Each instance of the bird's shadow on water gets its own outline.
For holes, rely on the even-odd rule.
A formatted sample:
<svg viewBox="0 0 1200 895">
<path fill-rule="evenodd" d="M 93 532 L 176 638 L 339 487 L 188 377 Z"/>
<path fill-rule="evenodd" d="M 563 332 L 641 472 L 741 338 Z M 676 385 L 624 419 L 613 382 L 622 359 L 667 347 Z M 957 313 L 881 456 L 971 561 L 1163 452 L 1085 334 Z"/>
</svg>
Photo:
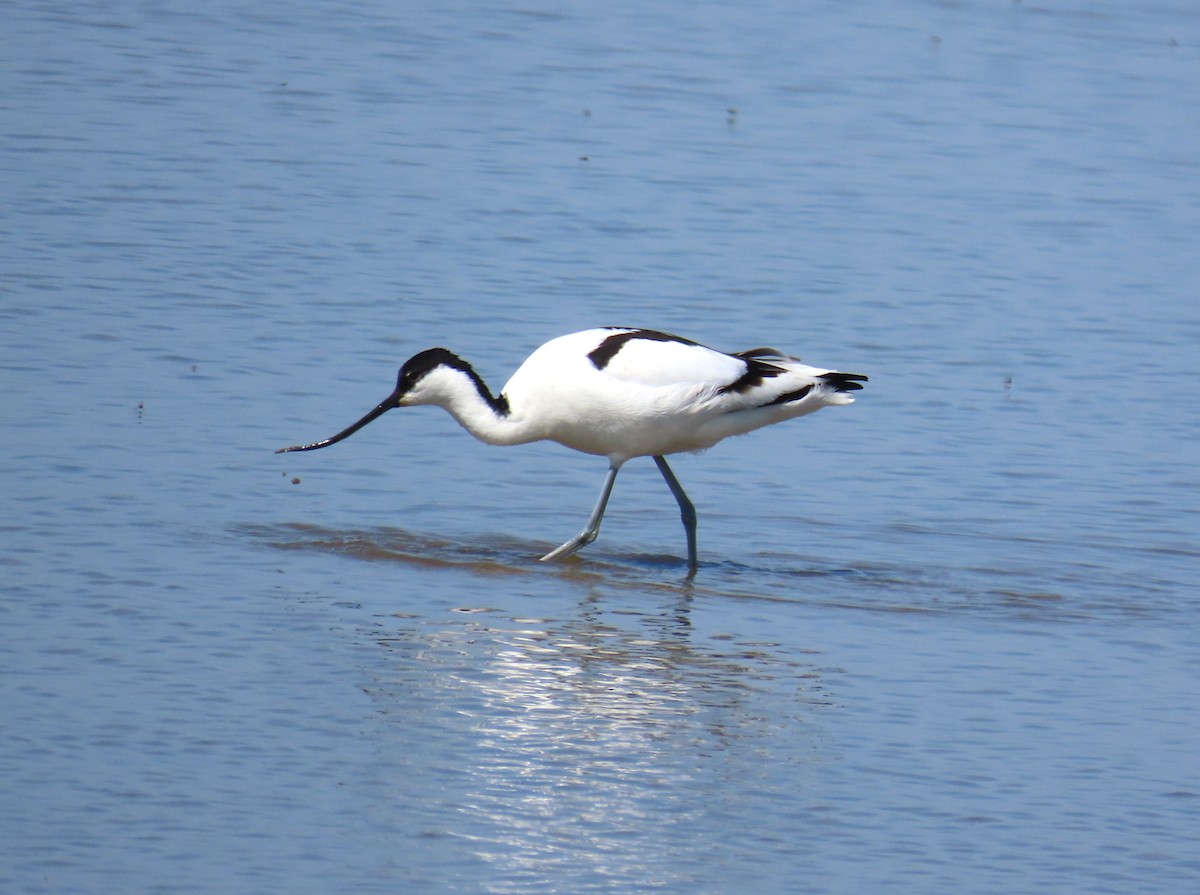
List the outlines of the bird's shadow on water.
<svg viewBox="0 0 1200 895">
<path fill-rule="evenodd" d="M 515 575 L 528 572 L 518 559 L 518 546 L 494 539 L 489 542 L 468 544 L 391 527 L 367 529 L 333 529 L 305 523 L 283 523 L 276 525 L 246 525 L 237 527 L 237 532 L 275 549 L 290 551 L 327 553 L 373 562 L 395 562 L 423 568 L 458 568 L 482 574 Z"/>
<path fill-rule="evenodd" d="M 373 562 L 393 562 L 425 569 L 456 569 L 484 575 L 509 576 L 548 574 L 584 582 L 620 578 L 637 578 L 649 573 L 660 573 L 662 583 L 677 586 L 688 582 L 683 559 L 666 555 L 641 554 L 618 556 L 591 549 L 586 556 L 574 556 L 547 564 L 538 560 L 554 546 L 503 536 L 492 536 L 462 541 L 387 526 L 367 529 L 334 529 L 306 523 L 281 523 L 276 525 L 241 525 L 234 528 L 234 533 L 278 550 L 327 553 Z"/>
<path fill-rule="evenodd" d="M 554 545 L 497 535 L 463 541 L 391 527 L 337 529 L 299 522 L 236 525 L 233 533 L 275 550 L 330 554 L 370 562 L 397 563 L 416 568 L 458 570 L 485 576 L 550 576 L 576 583 L 683 592 L 688 594 L 772 601 L 830 603 L 831 591 L 859 591 L 858 597 L 845 600 L 846 605 L 864 609 L 914 611 L 914 606 L 883 605 L 865 592 L 889 585 L 896 576 L 887 571 L 812 567 L 795 557 L 768 556 L 760 563 L 725 560 L 701 561 L 697 575 L 688 577 L 684 558 L 665 554 L 608 552 L 591 546 L 586 552 L 550 563 L 539 561 Z"/>
</svg>

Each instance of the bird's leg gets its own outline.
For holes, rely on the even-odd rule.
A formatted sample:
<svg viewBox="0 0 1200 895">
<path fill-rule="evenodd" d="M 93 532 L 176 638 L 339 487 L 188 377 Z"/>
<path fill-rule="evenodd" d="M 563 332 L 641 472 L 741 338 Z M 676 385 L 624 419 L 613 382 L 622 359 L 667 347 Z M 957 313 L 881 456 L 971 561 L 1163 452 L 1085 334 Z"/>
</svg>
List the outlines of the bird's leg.
<svg viewBox="0 0 1200 895">
<path fill-rule="evenodd" d="M 569 556 L 595 540 L 598 534 L 603 516 L 619 469 L 619 465 L 612 465 L 608 472 L 598 500 L 584 530 L 576 536 L 541 558 L 541 562 L 560 559 Z"/>
<path fill-rule="evenodd" d="M 697 570 L 696 526 L 697 522 L 697 515 L 694 507 L 684 490 L 663 456 L 657 454 L 654 459 L 661 473 L 678 503 L 681 513 L 681 517 L 687 537 L 689 578 L 693 577 Z"/>
</svg>

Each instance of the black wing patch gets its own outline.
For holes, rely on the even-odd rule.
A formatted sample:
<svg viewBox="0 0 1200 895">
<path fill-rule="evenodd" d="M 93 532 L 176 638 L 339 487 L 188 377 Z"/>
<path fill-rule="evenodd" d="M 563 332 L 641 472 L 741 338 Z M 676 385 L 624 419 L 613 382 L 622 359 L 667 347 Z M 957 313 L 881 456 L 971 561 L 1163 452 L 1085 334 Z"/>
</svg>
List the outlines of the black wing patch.
<svg viewBox="0 0 1200 895">
<path fill-rule="evenodd" d="M 759 406 L 769 406 L 788 403 L 794 401 L 800 400 L 809 394 L 813 387 L 811 383 L 797 390 L 781 395 L 771 401 Z"/>
<path fill-rule="evenodd" d="M 588 354 L 589 359 L 597 369 L 602 370 L 607 366 L 628 341 L 637 339 L 650 341 L 669 342 L 676 342 L 681 344 L 697 346 L 699 343 L 680 337 L 654 330 L 644 329 L 617 333 L 604 339 L 597 348 Z"/>
<path fill-rule="evenodd" d="M 770 348 L 756 348 L 730 356 L 746 363 L 746 370 L 738 379 L 720 388 L 719 393 L 743 393 L 760 385 L 766 380 L 785 373 L 783 368 L 759 359 L 763 357 L 782 357 L 781 351 Z M 597 369 L 604 369 L 627 343 L 634 340 L 673 342 L 691 346 L 703 347 L 698 343 L 688 339 L 650 329 L 618 332 L 606 338 L 587 356 Z"/>
<path fill-rule="evenodd" d="M 756 349 L 755 352 L 747 352 L 733 356 L 745 361 L 747 369 L 740 378 L 718 390 L 719 394 L 736 393 L 744 393 L 760 385 L 767 379 L 773 378 L 786 372 L 784 368 L 757 359 L 752 355 L 757 352 L 770 352 L 771 356 L 779 357 L 778 353 L 770 349 Z"/>
</svg>

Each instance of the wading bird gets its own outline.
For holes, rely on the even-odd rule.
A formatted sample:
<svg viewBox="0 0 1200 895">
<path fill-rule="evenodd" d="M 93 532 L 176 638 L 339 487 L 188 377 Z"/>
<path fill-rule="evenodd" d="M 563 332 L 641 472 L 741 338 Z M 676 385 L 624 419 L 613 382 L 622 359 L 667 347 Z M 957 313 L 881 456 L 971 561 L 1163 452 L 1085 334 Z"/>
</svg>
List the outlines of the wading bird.
<svg viewBox="0 0 1200 895">
<path fill-rule="evenodd" d="M 394 407 L 441 405 L 473 436 L 489 444 L 510 445 L 549 439 L 581 452 L 608 457 L 609 467 L 598 501 L 583 531 L 545 556 L 543 561 L 565 558 L 596 539 L 618 471 L 630 458 L 652 456 L 679 506 L 687 539 L 689 578 L 697 569 L 696 511 L 665 459 L 666 454 L 704 450 L 725 438 L 816 411 L 826 406 L 853 403 L 850 392 L 861 388 L 866 376 L 811 367 L 772 348 L 758 348 L 734 354 L 722 353 L 686 339 L 653 330 L 611 327 L 587 330 L 553 339 L 536 350 L 515 372 L 498 396 L 493 394 L 469 363 L 442 347 L 417 353 L 400 368 L 396 388 L 384 401 L 351 426 L 323 441 L 279 449 L 276 453 L 316 450 L 341 441 Z"/>
</svg>

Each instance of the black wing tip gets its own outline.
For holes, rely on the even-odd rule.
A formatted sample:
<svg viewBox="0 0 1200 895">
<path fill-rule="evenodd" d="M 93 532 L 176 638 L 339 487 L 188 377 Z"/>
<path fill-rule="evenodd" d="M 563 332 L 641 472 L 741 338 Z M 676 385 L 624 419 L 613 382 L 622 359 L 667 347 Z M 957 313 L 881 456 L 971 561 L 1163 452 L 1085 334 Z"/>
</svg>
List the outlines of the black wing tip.
<svg viewBox="0 0 1200 895">
<path fill-rule="evenodd" d="M 845 392 L 863 389 L 862 382 L 868 381 L 868 376 L 860 374 L 833 371 L 822 375 L 818 377 L 833 386 L 837 391 Z"/>
</svg>

